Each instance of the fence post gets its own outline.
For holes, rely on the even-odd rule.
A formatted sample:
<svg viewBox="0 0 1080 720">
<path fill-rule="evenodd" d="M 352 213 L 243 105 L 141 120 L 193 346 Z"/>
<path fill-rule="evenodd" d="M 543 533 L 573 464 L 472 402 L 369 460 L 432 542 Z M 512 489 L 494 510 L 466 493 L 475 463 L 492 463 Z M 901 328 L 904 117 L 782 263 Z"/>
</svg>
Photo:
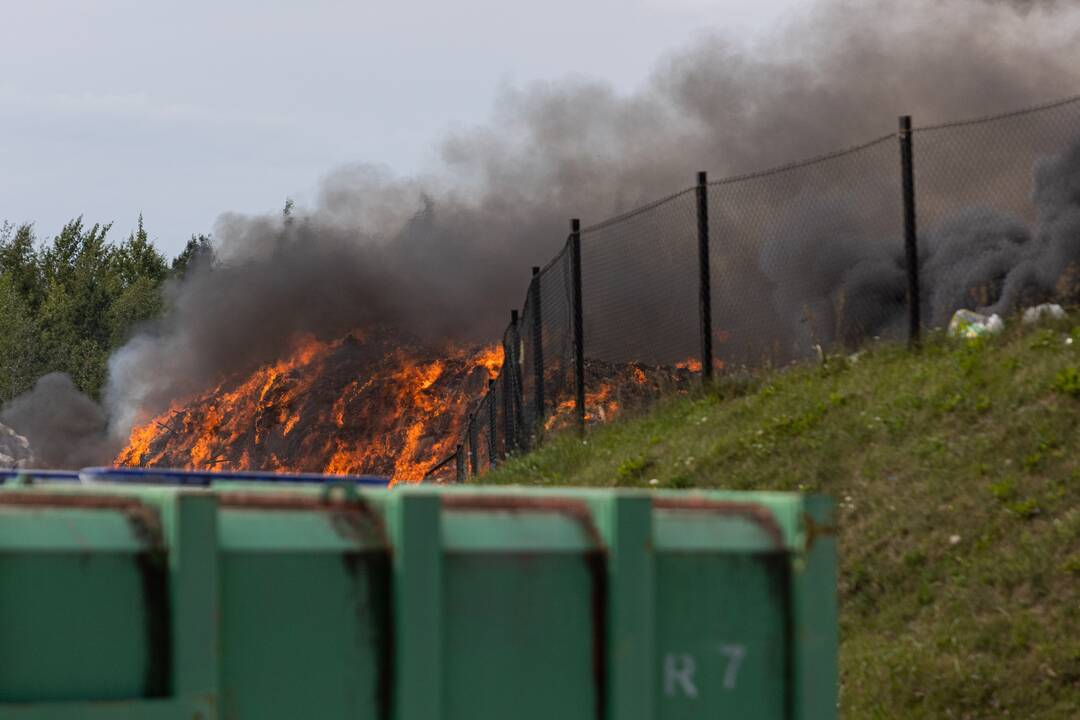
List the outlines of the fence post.
<svg viewBox="0 0 1080 720">
<path fill-rule="evenodd" d="M 511 324 L 503 340 L 503 364 L 501 372 L 503 389 L 503 405 L 505 440 L 504 438 L 505 452 L 508 456 L 516 446 L 516 434 L 514 408 L 514 384 L 513 380 L 516 352 L 513 346 L 514 329 L 513 324 L 516 319 L 516 311 L 511 311 Z"/>
<path fill-rule="evenodd" d="M 455 479 L 456 483 L 461 484 L 465 482 L 465 466 L 463 445 L 460 443 L 456 445 L 455 464 Z"/>
<path fill-rule="evenodd" d="M 495 379 L 489 379 L 488 384 L 488 393 L 487 397 L 488 405 L 488 411 L 489 433 L 488 437 L 489 451 L 489 466 L 494 469 L 497 465 L 497 411 L 495 403 Z"/>
<path fill-rule="evenodd" d="M 469 456 L 471 475 L 476 476 L 479 470 L 478 463 L 478 450 L 475 443 L 477 439 L 475 422 L 476 420 L 476 414 L 474 412 L 469 415 L 467 430 L 467 434 L 469 447 Z"/>
<path fill-rule="evenodd" d="M 698 173 L 696 194 L 698 235 L 699 275 L 699 310 L 701 342 L 702 379 L 705 384 L 713 378 L 713 367 L 710 258 L 707 173 L 702 171 Z"/>
<path fill-rule="evenodd" d="M 899 120 L 899 136 L 901 156 L 905 254 L 909 324 L 908 342 L 910 347 L 917 348 L 921 345 L 921 317 L 915 198 L 912 125 L 911 116 L 901 116 Z"/>
<path fill-rule="evenodd" d="M 580 220 L 575 218 L 570 221 L 571 232 L 570 237 L 573 317 L 575 405 L 576 416 L 579 433 L 583 435 L 585 428 L 585 392 L 583 332 L 582 279 L 581 275 Z"/>
</svg>

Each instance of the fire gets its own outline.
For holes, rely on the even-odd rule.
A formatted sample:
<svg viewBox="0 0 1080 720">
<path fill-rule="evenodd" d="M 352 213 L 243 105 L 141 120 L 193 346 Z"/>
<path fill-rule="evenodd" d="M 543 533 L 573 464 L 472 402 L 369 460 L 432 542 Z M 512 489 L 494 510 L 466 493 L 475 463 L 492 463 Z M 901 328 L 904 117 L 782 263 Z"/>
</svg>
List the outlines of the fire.
<svg viewBox="0 0 1080 720">
<path fill-rule="evenodd" d="M 697 373 L 701 372 L 702 368 L 702 362 L 695 358 L 689 358 L 680 362 L 676 363 L 676 368 L 681 369 L 689 370 L 690 372 Z"/>
<path fill-rule="evenodd" d="M 585 395 L 585 422 L 589 424 L 606 422 L 612 420 L 618 415 L 622 407 L 616 396 L 619 379 L 612 377 L 599 382 L 595 388 L 587 388 Z M 544 423 L 545 431 L 550 432 L 573 423 L 576 411 L 576 400 L 572 397 L 559 403 Z M 631 365 L 630 374 L 636 384 L 645 385 L 647 381 L 644 372 Z"/>
<path fill-rule="evenodd" d="M 688 358 L 675 364 L 677 369 L 688 370 L 690 373 L 700 373 L 703 367 L 702 360 L 695 358 Z M 714 358 L 712 364 L 715 370 L 721 370 L 725 369 L 725 362 L 718 358 Z"/>
<path fill-rule="evenodd" d="M 499 346 L 493 345 L 482 349 L 475 355 L 475 362 L 480 365 L 486 368 L 491 378 L 497 377 L 502 365 L 503 359 L 502 350 Z"/>
<path fill-rule="evenodd" d="M 227 378 L 205 393 L 173 404 L 167 411 L 132 429 L 127 445 L 115 460 L 116 465 L 197 469 L 299 471 L 333 474 L 375 474 L 391 476 L 394 482 L 419 482 L 461 442 L 466 418 L 487 391 L 488 381 L 498 377 L 503 361 L 501 347 L 426 346 L 403 338 L 399 333 L 374 329 L 332 341 L 303 338 L 285 358 L 265 365 L 244 376 Z M 586 358 L 585 420 L 588 425 L 606 422 L 632 409 L 644 407 L 665 393 L 685 391 L 699 381 L 701 361 L 692 358 L 670 365 L 611 363 Z M 576 404 L 572 394 L 545 409 L 544 432 L 556 432 L 575 424 Z"/>
<path fill-rule="evenodd" d="M 662 364 L 653 365 L 635 362 L 623 363 L 609 363 L 587 358 L 585 365 L 585 423 L 590 424 L 608 422 L 620 415 L 647 407 L 658 398 L 670 393 L 683 393 L 700 383 L 701 361 L 692 357 L 670 365 Z M 546 410 L 543 430 L 549 433 L 573 426 L 576 422 L 576 401 L 572 395 Z M 714 359 L 714 368 L 722 370 L 725 364 L 722 360 Z"/>
<path fill-rule="evenodd" d="M 500 347 L 465 348 L 447 346 L 437 350 L 403 341 L 398 336 L 371 332 L 327 342 L 305 337 L 288 357 L 257 369 L 247 377 L 229 378 L 200 396 L 173 405 L 168 411 L 133 429 L 128 444 L 114 462 L 128 466 L 169 466 L 196 469 L 228 469 L 323 472 L 329 474 L 368 473 L 390 475 L 395 482 L 415 482 L 456 447 L 468 408 L 485 392 L 488 379 L 496 377 L 502 362 Z"/>
</svg>

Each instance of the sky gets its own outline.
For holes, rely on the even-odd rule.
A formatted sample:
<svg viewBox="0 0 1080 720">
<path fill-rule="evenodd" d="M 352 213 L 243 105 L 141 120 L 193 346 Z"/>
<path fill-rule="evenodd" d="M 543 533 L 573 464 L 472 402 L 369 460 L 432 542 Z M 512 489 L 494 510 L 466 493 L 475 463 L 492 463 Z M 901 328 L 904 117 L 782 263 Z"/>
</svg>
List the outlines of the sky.
<svg viewBox="0 0 1080 720">
<path fill-rule="evenodd" d="M 437 143 L 447 132 L 487 123 L 499 91 L 570 77 L 598 78 L 627 93 L 645 82 L 658 60 L 708 32 L 750 39 L 794 11 L 800 0 L 548 0 L 542 3 L 489 0 L 366 2 L 338 0 L 0 0 L 4 19 L 0 26 L 0 222 L 34 222 L 40 237 L 51 237 L 70 218 L 83 214 L 87 222 L 114 222 L 114 238 L 129 233 L 141 212 L 152 238 L 166 253 L 175 254 L 192 234 L 210 232 L 222 212 L 258 213 L 277 210 L 288 196 L 302 201 L 314 193 L 320 178 L 339 165 L 358 162 L 384 164 L 393 174 L 409 175 L 438 165 Z"/>
</svg>

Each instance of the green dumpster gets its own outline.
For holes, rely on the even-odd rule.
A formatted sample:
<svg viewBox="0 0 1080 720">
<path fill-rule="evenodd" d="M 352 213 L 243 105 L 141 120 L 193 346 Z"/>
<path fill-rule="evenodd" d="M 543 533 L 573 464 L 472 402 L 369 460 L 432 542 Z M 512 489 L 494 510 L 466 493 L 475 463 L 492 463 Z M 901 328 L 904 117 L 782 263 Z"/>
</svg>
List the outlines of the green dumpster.
<svg viewBox="0 0 1080 720">
<path fill-rule="evenodd" d="M 368 488 L 219 482 L 204 488 L 148 487 L 127 484 L 0 486 L 0 718 L 394 718 L 399 720 L 835 718 L 837 679 L 836 567 L 831 504 L 827 499 L 786 494 L 477 488 Z"/>
</svg>

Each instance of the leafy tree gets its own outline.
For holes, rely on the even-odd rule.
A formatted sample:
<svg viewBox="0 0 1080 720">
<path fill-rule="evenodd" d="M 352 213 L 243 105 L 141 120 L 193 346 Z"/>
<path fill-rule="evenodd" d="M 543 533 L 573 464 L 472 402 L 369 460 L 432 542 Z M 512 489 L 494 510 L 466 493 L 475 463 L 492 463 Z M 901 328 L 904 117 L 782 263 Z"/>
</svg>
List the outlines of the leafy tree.
<svg viewBox="0 0 1080 720">
<path fill-rule="evenodd" d="M 191 236 L 184 249 L 171 263 L 171 272 L 175 277 L 182 278 L 186 275 L 189 269 L 201 263 L 212 263 L 215 258 L 211 238 L 201 234 Z"/>
<path fill-rule="evenodd" d="M 13 285 L 12 289 L 26 301 L 31 309 L 35 308 L 40 304 L 43 293 L 43 282 L 39 260 L 35 246 L 36 241 L 31 224 L 24 224 L 13 230 L 11 225 L 5 224 L 0 230 L 0 273 L 9 277 Z"/>
<path fill-rule="evenodd" d="M 110 348 L 116 348 L 123 344 L 137 327 L 160 316 L 164 308 L 164 301 L 160 288 L 160 282 L 145 276 L 137 279 L 123 290 L 113 301 L 109 309 L 108 321 L 110 328 Z"/>
<path fill-rule="evenodd" d="M 0 398 L 10 399 L 30 389 L 38 376 L 37 349 L 37 329 L 32 319 L 32 311 L 17 284 L 15 277 L 7 272 L 0 272 Z"/>
<path fill-rule="evenodd" d="M 122 284 L 122 289 L 130 286 L 141 280 L 148 280 L 158 284 L 168 276 L 169 268 L 166 259 L 152 244 L 144 227 L 142 215 L 138 219 L 137 231 L 133 233 L 116 249 L 113 260 L 118 278 Z"/>
<path fill-rule="evenodd" d="M 161 315 L 165 306 L 163 284 L 172 277 L 180 282 L 195 264 L 212 263 L 214 253 L 209 236 L 193 236 L 183 251 L 170 263 L 151 241 L 140 214 L 136 230 L 118 245 L 107 239 L 112 224 L 86 226 L 82 217 L 71 220 L 52 240 L 39 245 L 32 225 L 0 224 L 0 396 L 7 400 L 31 388 L 39 377 L 54 371 L 67 372 L 81 390 L 97 398 L 106 380 L 109 353 L 127 341 L 139 326 Z"/>
</svg>

